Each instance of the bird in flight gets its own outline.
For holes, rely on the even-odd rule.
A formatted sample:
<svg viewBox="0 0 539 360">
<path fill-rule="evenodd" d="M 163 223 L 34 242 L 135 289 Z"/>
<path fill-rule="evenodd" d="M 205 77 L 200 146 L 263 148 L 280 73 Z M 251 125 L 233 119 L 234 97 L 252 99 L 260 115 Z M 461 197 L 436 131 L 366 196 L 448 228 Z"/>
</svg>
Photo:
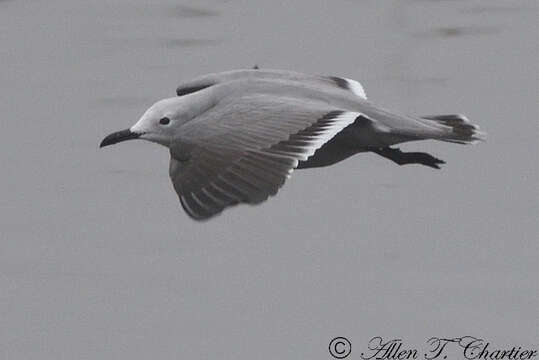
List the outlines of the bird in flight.
<svg viewBox="0 0 539 360">
<path fill-rule="evenodd" d="M 257 204 L 276 194 L 295 169 L 329 166 L 360 152 L 373 152 L 400 165 L 419 164 L 438 169 L 445 162 L 424 152 L 404 152 L 392 146 L 403 142 L 431 139 L 462 144 L 471 144 L 483 139 L 485 135 L 463 115 L 406 116 L 392 113 L 368 101 L 361 83 L 343 77 L 311 75 L 282 70 L 248 69 L 208 74 L 182 84 L 176 90 L 177 96 L 159 101 L 150 107 L 132 127 L 109 135 L 101 142 L 100 147 L 131 139 L 143 139 L 168 147 L 170 152 L 169 174 L 182 206 L 189 216 L 196 220 L 208 219 L 220 213 L 226 208 L 240 203 Z"/>
</svg>

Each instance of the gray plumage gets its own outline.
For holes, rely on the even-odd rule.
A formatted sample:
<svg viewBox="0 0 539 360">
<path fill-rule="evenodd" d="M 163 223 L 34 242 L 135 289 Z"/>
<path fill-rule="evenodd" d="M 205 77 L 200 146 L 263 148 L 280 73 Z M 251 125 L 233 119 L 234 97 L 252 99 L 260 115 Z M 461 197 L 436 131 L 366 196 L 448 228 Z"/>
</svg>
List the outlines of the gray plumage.
<svg viewBox="0 0 539 360">
<path fill-rule="evenodd" d="M 294 169 L 326 166 L 342 160 L 358 152 L 371 151 L 390 159 L 399 164 L 417 163 L 436 168 L 444 162 L 425 153 L 404 153 L 389 146 L 408 141 L 430 139 L 467 144 L 481 139 L 483 134 L 462 115 L 447 115 L 416 117 L 395 114 L 376 106 L 366 99 L 365 92 L 359 83 L 345 78 L 307 75 L 288 71 L 249 69 L 206 75 L 180 85 L 177 89 L 178 97 L 162 100 L 153 105 L 132 128 L 109 135 L 100 146 L 112 144 L 128 138 L 141 138 L 167 146 L 170 150 L 171 158 L 169 173 L 175 189 L 186 212 L 197 220 L 208 219 L 230 206 L 240 203 L 258 204 L 276 193 Z"/>
</svg>

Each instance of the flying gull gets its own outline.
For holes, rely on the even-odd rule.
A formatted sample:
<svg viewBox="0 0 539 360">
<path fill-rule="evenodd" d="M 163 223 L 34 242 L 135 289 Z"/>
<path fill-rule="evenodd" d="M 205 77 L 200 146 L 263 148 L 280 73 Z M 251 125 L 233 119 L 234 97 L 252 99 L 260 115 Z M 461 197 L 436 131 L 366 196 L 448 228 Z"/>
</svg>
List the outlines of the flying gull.
<svg viewBox="0 0 539 360">
<path fill-rule="evenodd" d="M 258 204 L 275 194 L 294 170 L 332 165 L 360 152 L 373 152 L 399 164 L 419 164 L 438 169 L 445 162 L 423 152 L 404 152 L 391 146 L 404 142 L 431 139 L 462 144 L 471 144 L 483 139 L 484 134 L 463 115 L 441 115 L 416 117 L 394 114 L 369 102 L 360 82 L 341 77 L 309 75 L 281 70 L 248 69 L 209 74 L 180 85 L 176 90 L 177 96 L 159 101 L 149 108 L 135 125 L 128 129 L 110 134 L 101 142 L 100 147 L 131 139 L 143 139 L 168 147 L 171 155 L 169 173 L 182 206 L 189 216 L 197 220 L 208 219 L 222 212 L 225 208 L 241 203 Z"/>
</svg>

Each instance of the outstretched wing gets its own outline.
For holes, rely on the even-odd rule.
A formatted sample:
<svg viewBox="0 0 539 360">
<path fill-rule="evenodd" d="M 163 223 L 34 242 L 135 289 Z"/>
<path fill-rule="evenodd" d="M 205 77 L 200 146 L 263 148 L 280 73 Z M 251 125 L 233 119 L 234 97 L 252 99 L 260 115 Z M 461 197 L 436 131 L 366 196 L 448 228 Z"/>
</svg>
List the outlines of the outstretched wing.
<svg viewBox="0 0 539 360">
<path fill-rule="evenodd" d="M 171 153 L 170 176 L 183 207 L 190 216 L 198 220 L 207 219 L 219 213 L 227 207 L 240 203 L 258 204 L 276 193 L 297 166 L 299 161 L 307 160 L 318 149 L 343 129 L 354 122 L 362 114 L 334 109 L 325 103 L 284 97 L 264 95 L 251 95 L 231 99 L 219 104 L 185 125 L 180 136 L 176 138 L 170 148 Z"/>
<path fill-rule="evenodd" d="M 291 71 L 267 69 L 260 69 L 256 66 L 251 69 L 236 70 L 204 75 L 185 82 L 179 85 L 176 90 L 176 94 L 179 96 L 187 95 L 218 84 L 241 79 L 259 79 L 281 81 L 286 81 L 292 83 L 299 83 L 303 86 L 308 86 L 322 90 L 328 90 L 340 89 L 355 95 L 365 100 L 367 98 L 364 88 L 358 81 L 342 77 L 333 76 L 311 75 Z"/>
</svg>

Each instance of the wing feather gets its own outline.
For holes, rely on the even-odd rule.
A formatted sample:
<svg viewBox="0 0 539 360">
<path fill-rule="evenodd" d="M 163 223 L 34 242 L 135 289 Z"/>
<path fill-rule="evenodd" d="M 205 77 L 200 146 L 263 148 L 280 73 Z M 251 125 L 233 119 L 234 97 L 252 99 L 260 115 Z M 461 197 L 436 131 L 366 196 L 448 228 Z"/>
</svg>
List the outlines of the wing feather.
<svg viewBox="0 0 539 360">
<path fill-rule="evenodd" d="M 178 136 L 170 148 L 171 152 L 170 177 L 184 209 L 193 219 L 204 220 L 216 215 L 228 207 L 240 203 L 257 204 L 276 194 L 299 163 L 309 158 L 322 146 L 344 128 L 353 123 L 360 113 L 332 109 L 326 104 L 265 95 L 267 96 L 246 96 L 217 106 L 192 123 L 187 125 L 182 135 Z"/>
</svg>

